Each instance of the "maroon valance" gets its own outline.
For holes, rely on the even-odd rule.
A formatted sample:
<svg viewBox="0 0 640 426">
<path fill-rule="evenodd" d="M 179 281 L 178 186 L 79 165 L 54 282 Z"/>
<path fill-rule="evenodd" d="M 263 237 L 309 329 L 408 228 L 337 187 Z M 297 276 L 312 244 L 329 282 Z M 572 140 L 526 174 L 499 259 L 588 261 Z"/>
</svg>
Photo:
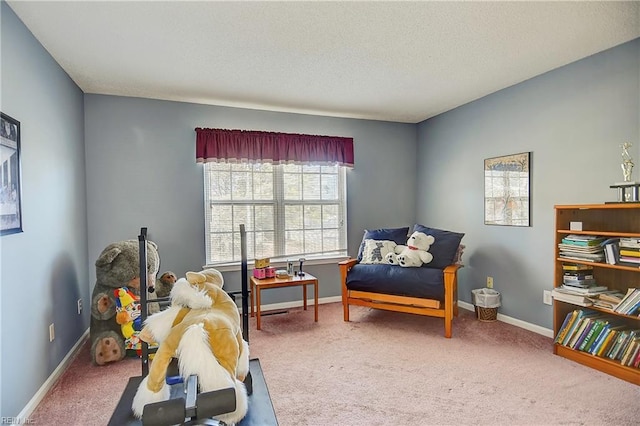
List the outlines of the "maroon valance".
<svg viewBox="0 0 640 426">
<path fill-rule="evenodd" d="M 197 163 L 214 162 L 266 161 L 278 164 L 290 163 L 305 164 L 337 164 L 343 166 L 354 167 L 353 138 L 252 131 L 216 129 L 196 128 L 196 159 Z"/>
</svg>

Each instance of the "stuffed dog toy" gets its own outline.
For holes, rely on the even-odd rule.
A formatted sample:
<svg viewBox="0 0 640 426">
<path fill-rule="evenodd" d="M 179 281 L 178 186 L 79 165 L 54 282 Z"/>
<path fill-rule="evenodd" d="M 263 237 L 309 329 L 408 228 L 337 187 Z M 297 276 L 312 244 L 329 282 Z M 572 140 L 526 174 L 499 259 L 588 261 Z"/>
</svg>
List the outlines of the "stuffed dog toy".
<svg viewBox="0 0 640 426">
<path fill-rule="evenodd" d="M 142 380 L 133 401 L 132 408 L 136 417 L 141 418 L 145 404 L 167 400 L 170 396 L 170 390 L 166 382 L 167 367 L 173 357 L 177 357 L 180 374 L 185 381 L 192 374 L 198 375 L 200 393 L 227 388 L 234 388 L 236 396 L 236 407 L 235 411 L 218 416 L 217 420 L 230 424 L 238 422 L 246 415 L 248 407 L 247 391 L 243 382 L 249 370 L 249 350 L 247 342 L 242 338 L 238 308 L 230 297 L 222 288 L 222 283 L 216 285 L 207 280 L 208 276 L 223 277 L 218 271 L 206 270 L 201 273 L 187 272 L 186 277 L 177 280 L 171 291 L 171 306 L 167 309 L 149 317 L 145 322 L 140 338 L 145 341 L 154 341 L 160 344 L 151 364 L 149 375 Z"/>
</svg>

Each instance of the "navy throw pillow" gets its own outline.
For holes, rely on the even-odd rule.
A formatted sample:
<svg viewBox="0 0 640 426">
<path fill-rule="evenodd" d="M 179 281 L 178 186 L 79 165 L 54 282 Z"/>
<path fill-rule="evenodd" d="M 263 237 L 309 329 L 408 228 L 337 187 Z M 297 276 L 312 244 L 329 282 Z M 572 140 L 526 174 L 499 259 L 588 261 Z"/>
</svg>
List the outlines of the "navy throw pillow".
<svg viewBox="0 0 640 426">
<path fill-rule="evenodd" d="M 450 231 L 427 227 L 416 223 L 413 228 L 413 232 L 418 231 L 434 237 L 435 241 L 428 250 L 433 256 L 433 260 L 423 266 L 434 268 L 444 268 L 454 263 L 456 257 L 456 253 L 461 241 L 465 234 Z"/>
<path fill-rule="evenodd" d="M 362 259 L 362 255 L 364 247 L 364 242 L 366 239 L 381 240 L 387 240 L 396 242 L 396 244 L 400 244 L 402 245 L 406 244 L 409 232 L 409 227 L 405 227 L 403 228 L 393 228 L 370 230 L 365 230 L 359 249 L 357 259 L 359 263 Z"/>
</svg>

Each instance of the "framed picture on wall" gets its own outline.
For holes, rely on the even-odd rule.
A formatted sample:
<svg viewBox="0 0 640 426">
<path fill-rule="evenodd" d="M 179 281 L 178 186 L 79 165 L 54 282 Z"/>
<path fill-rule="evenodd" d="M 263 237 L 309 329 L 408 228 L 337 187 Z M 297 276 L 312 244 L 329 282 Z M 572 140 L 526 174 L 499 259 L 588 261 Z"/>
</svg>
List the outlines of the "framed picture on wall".
<svg viewBox="0 0 640 426">
<path fill-rule="evenodd" d="M 522 153 L 485 159 L 484 166 L 485 195 L 484 200 L 484 223 L 488 225 L 530 226 L 530 202 L 531 152 Z"/>
<path fill-rule="evenodd" d="M 0 113 L 0 235 L 12 234 L 22 232 L 21 186 L 20 181 L 21 172 L 20 167 L 20 122 L 3 113 Z"/>
</svg>

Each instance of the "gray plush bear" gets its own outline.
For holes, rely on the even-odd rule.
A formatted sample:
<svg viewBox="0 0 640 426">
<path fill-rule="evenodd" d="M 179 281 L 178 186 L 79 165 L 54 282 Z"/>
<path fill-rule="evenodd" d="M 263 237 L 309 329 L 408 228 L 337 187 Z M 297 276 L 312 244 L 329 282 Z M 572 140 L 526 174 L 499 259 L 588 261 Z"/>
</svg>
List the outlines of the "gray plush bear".
<svg viewBox="0 0 640 426">
<path fill-rule="evenodd" d="M 126 355 L 125 340 L 121 326 L 116 320 L 116 296 L 113 291 L 125 286 L 135 295 L 139 295 L 140 289 L 139 242 L 132 239 L 109 244 L 101 253 L 95 263 L 96 269 L 96 283 L 92 293 L 90 335 L 92 360 L 95 365 L 102 365 L 120 360 Z M 150 299 L 155 298 L 154 285 L 160 262 L 156 243 L 147 240 L 147 294 Z M 149 309 L 150 313 L 157 311 L 157 306 L 153 307 L 151 303 Z"/>
</svg>

